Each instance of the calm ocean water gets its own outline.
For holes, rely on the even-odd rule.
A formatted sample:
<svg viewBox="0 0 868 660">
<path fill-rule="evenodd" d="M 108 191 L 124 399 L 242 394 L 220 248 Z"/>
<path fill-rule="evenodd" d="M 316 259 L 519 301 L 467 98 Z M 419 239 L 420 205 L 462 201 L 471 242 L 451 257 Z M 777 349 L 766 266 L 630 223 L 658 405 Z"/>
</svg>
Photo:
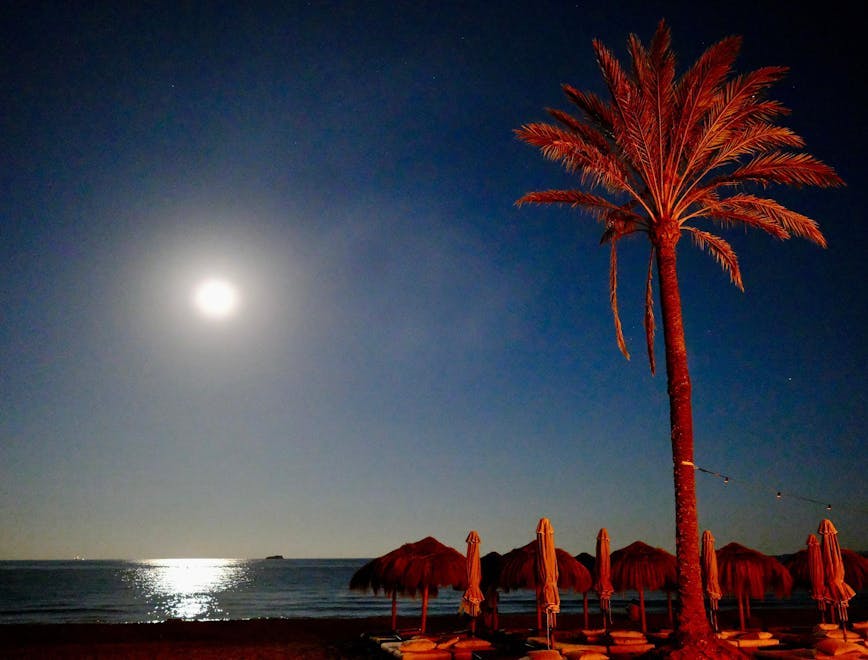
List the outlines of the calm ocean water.
<svg viewBox="0 0 868 660">
<path fill-rule="evenodd" d="M 267 618 L 388 616 L 390 612 L 390 600 L 384 596 L 351 592 L 348 587 L 351 576 L 367 559 L 295 559 L 273 560 L 197 559 L 165 559 L 130 561 L 0 561 L 0 624 L 24 623 L 105 622 L 156 622 L 168 619 L 211 620 Z M 499 607 L 502 613 L 534 612 L 533 594 L 526 590 L 501 595 Z M 458 611 L 461 594 L 447 587 L 429 603 L 429 614 L 454 614 Z M 421 611 L 421 599 L 399 599 L 399 616 L 418 616 Z M 562 593 L 562 613 L 581 612 L 581 595 Z M 650 610 L 665 610 L 666 602 L 662 594 L 648 594 L 645 599 Z M 624 607 L 635 594 L 626 593 L 623 600 L 613 600 L 613 608 Z M 596 601 L 591 599 L 591 612 L 596 613 Z"/>
</svg>

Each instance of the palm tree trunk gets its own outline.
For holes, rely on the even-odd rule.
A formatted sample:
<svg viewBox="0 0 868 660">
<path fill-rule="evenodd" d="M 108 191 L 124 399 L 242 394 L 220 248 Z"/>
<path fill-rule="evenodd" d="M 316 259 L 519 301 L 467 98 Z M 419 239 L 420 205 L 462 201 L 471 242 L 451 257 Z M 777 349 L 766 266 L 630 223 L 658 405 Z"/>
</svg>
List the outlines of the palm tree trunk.
<svg viewBox="0 0 868 660">
<path fill-rule="evenodd" d="M 693 457 L 693 439 L 691 390 L 676 264 L 676 247 L 678 235 L 660 237 L 656 244 L 656 248 L 666 359 L 668 391 L 670 402 L 671 441 L 673 457 L 676 516 L 676 547 L 678 590 L 680 605 L 675 633 L 682 644 L 689 644 L 689 640 L 710 637 L 712 633 L 705 615 L 701 575 L 699 533 Z"/>
</svg>

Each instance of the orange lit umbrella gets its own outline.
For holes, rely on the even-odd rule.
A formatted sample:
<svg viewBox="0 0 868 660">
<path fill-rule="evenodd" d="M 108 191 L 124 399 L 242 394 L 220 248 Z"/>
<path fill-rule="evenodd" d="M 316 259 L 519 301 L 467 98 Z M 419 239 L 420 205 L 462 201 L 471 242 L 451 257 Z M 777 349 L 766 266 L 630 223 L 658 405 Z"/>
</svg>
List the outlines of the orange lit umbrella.
<svg viewBox="0 0 868 660">
<path fill-rule="evenodd" d="M 718 633 L 718 603 L 722 595 L 719 582 L 717 558 L 714 547 L 715 539 L 709 530 L 705 530 L 702 535 L 701 552 L 701 563 L 703 586 L 708 602 L 709 618 L 714 631 Z"/>
<path fill-rule="evenodd" d="M 611 621 L 611 597 L 615 591 L 611 579 L 610 540 L 606 528 L 601 528 L 597 536 L 594 569 L 594 589 L 599 596 L 600 608 L 603 619 L 604 629 Z"/>
<path fill-rule="evenodd" d="M 617 591 L 635 590 L 639 593 L 641 624 L 642 633 L 647 631 L 644 596 L 644 591 L 666 590 L 676 582 L 676 561 L 675 556 L 660 548 L 652 547 L 640 541 L 635 542 L 611 554 L 612 582 Z"/>
<path fill-rule="evenodd" d="M 855 595 L 855 591 L 845 582 L 845 570 L 836 529 L 830 520 L 824 519 L 817 530 L 821 537 L 821 552 L 826 586 L 825 597 L 832 607 L 832 611 L 837 614 L 843 629 L 847 620 L 847 609 L 849 600 Z"/>
<path fill-rule="evenodd" d="M 392 597 L 392 628 L 396 630 L 397 612 L 397 594 L 414 596 L 421 591 L 422 601 L 421 632 L 425 631 L 429 596 L 436 596 L 439 586 L 450 585 L 456 589 L 466 588 L 465 557 L 453 548 L 446 546 L 430 536 L 414 543 L 408 543 L 366 564 L 352 576 L 349 588 L 356 590 L 372 590 L 375 594 L 381 589 Z"/>
<path fill-rule="evenodd" d="M 793 578 L 795 583 L 809 589 L 811 598 L 817 602 L 818 609 L 821 613 L 821 621 L 825 621 L 825 579 L 820 544 L 815 534 L 809 534 L 806 543 L 806 549 L 799 551 L 790 557 L 785 563 Z"/>
<path fill-rule="evenodd" d="M 762 599 L 767 592 L 772 591 L 779 597 L 789 596 L 793 583 L 793 579 L 787 568 L 775 558 L 733 542 L 717 551 L 717 556 L 720 584 L 724 592 L 734 595 L 738 602 L 739 610 L 740 629 L 745 630 L 745 618 L 750 616 L 750 598 Z"/>
<path fill-rule="evenodd" d="M 548 518 L 541 518 L 536 529 L 538 548 L 536 556 L 536 565 L 537 583 L 539 587 L 537 596 L 541 609 L 545 611 L 547 624 L 546 631 L 548 648 L 551 648 L 551 632 L 556 623 L 556 615 L 560 610 L 560 598 L 558 588 L 558 566 L 554 541 L 554 530 Z"/>
<path fill-rule="evenodd" d="M 467 587 L 463 595 L 461 607 L 471 618 L 471 632 L 475 632 L 476 618 L 480 612 L 480 604 L 484 599 L 480 586 L 481 579 L 480 538 L 476 531 L 471 531 L 466 539 L 467 545 L 466 563 Z"/>
</svg>

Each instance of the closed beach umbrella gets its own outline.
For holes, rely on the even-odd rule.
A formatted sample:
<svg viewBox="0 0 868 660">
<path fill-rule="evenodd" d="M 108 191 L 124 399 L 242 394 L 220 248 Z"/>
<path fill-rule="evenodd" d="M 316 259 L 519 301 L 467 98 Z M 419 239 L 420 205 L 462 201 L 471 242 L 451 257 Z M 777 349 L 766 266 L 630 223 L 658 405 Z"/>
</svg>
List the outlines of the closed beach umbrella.
<svg viewBox="0 0 868 660">
<path fill-rule="evenodd" d="M 480 585 L 482 575 L 480 553 L 480 537 L 476 531 L 471 531 L 466 540 L 467 544 L 466 565 L 467 587 L 462 598 L 462 609 L 472 618 L 470 631 L 475 632 L 476 617 L 480 614 L 480 605 L 484 598 Z"/>
<path fill-rule="evenodd" d="M 610 540 L 606 528 L 601 528 L 597 535 L 593 582 L 593 588 L 598 595 L 604 627 L 611 623 L 611 597 L 614 592 L 611 576 Z"/>
<path fill-rule="evenodd" d="M 733 542 L 717 551 L 717 559 L 720 585 L 725 593 L 733 595 L 738 601 L 740 628 L 744 631 L 746 618 L 750 616 L 750 598 L 762 599 L 767 592 L 774 592 L 777 597 L 789 597 L 793 584 L 793 579 L 787 568 L 777 559 Z"/>
<path fill-rule="evenodd" d="M 794 580 L 794 584 L 805 587 L 809 590 L 811 598 L 816 601 L 818 608 L 821 613 L 821 621 L 825 619 L 824 615 L 825 609 L 825 581 L 820 544 L 815 534 L 809 534 L 806 543 L 806 549 L 801 550 L 790 557 L 785 563 Z"/>
<path fill-rule="evenodd" d="M 845 570 L 836 529 L 830 520 L 824 519 L 817 530 L 821 537 L 821 551 L 825 582 L 825 597 L 838 617 L 843 627 L 847 619 L 847 609 L 849 600 L 855 595 L 854 591 L 845 581 Z"/>
<path fill-rule="evenodd" d="M 547 626 L 547 646 L 551 648 L 551 631 L 555 624 L 555 618 L 560 609 L 560 598 L 558 588 L 558 570 L 553 528 L 548 518 L 541 518 L 536 531 L 538 547 L 536 562 L 537 584 L 539 585 L 538 596 L 540 608 L 546 612 Z"/>
<path fill-rule="evenodd" d="M 851 549 L 841 548 L 841 556 L 844 566 L 844 578 L 846 583 L 858 593 L 868 587 L 868 558 L 864 557 Z M 792 555 L 785 563 L 793 576 L 796 584 L 811 589 L 811 578 L 808 572 L 808 552 L 803 549 Z M 817 555 L 820 559 L 820 565 L 822 565 L 822 556 L 819 542 L 813 534 Z M 823 591 L 825 586 L 823 582 Z"/>
<path fill-rule="evenodd" d="M 512 550 L 501 557 L 498 586 L 505 591 L 509 591 L 517 589 L 526 589 L 537 590 L 536 562 L 538 543 L 535 539 L 524 546 Z M 582 593 L 589 590 L 592 584 L 591 573 L 575 558 L 561 548 L 556 548 L 555 552 L 558 570 L 557 577 L 557 584 L 560 589 L 568 589 L 578 593 Z M 542 629 L 542 612 L 538 605 L 537 610 L 537 628 Z"/>
<path fill-rule="evenodd" d="M 704 591 L 707 599 L 709 618 L 714 631 L 718 633 L 718 603 L 722 595 L 719 582 L 717 558 L 715 551 L 715 539 L 709 530 L 705 530 L 702 535 L 701 552 L 701 566 Z"/>
<path fill-rule="evenodd" d="M 639 594 L 641 626 L 642 632 L 647 632 L 644 596 L 645 591 L 669 590 L 676 582 L 677 569 L 675 556 L 661 548 L 656 548 L 639 541 L 635 542 L 611 554 L 612 581 L 616 591 L 636 590 Z"/>
<path fill-rule="evenodd" d="M 392 597 L 392 628 L 396 629 L 397 612 L 396 599 L 399 594 L 414 597 L 421 591 L 422 599 L 421 632 L 425 630 L 429 597 L 436 597 L 439 586 L 451 585 L 455 589 L 466 588 L 466 561 L 464 555 L 429 536 L 414 543 L 408 543 L 366 564 L 355 573 L 350 582 L 350 589 L 365 591 L 369 589 L 376 593 L 381 589 Z"/>
</svg>

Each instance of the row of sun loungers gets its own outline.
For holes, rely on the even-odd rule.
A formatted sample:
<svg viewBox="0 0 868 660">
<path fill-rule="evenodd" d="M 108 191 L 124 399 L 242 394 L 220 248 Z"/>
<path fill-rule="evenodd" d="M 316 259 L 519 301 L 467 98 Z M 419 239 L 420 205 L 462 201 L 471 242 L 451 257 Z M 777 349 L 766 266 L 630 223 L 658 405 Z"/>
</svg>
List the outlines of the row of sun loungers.
<svg viewBox="0 0 868 660">
<path fill-rule="evenodd" d="M 833 624 L 819 624 L 809 632 L 767 631 L 722 631 L 717 636 L 754 658 L 768 660 L 834 659 L 839 660 L 868 660 L 868 621 L 853 624 L 845 631 Z M 515 654 L 516 659 L 524 653 L 522 660 L 611 660 L 638 658 L 654 649 L 656 644 L 664 642 L 672 632 L 668 630 L 645 634 L 635 630 L 601 630 L 556 631 L 549 649 L 546 637 L 514 633 L 520 639 L 522 651 Z M 426 635 L 417 634 L 404 638 L 397 635 L 369 638 L 381 648 L 384 653 L 405 660 L 484 660 L 485 656 L 503 657 L 503 650 L 488 640 L 471 636 L 466 633 Z"/>
</svg>

